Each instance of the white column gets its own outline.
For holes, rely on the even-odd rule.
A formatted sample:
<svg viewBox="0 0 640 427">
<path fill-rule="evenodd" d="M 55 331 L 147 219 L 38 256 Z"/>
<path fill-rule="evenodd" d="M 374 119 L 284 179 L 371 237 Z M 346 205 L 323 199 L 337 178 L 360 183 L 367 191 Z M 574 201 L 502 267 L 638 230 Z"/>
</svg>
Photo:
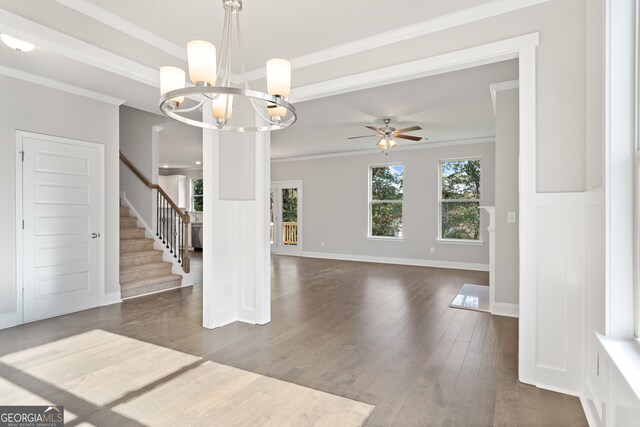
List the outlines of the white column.
<svg viewBox="0 0 640 427">
<path fill-rule="evenodd" d="M 264 324 L 270 322 L 270 304 L 269 231 L 268 226 L 270 167 L 269 133 L 240 133 L 203 130 L 203 168 L 204 190 L 203 241 L 203 327 L 216 328 L 237 321 L 255 324 Z M 243 115 L 250 119 L 254 112 L 234 107 L 234 117 Z M 210 105 L 203 112 L 204 118 L 211 117 Z"/>
</svg>

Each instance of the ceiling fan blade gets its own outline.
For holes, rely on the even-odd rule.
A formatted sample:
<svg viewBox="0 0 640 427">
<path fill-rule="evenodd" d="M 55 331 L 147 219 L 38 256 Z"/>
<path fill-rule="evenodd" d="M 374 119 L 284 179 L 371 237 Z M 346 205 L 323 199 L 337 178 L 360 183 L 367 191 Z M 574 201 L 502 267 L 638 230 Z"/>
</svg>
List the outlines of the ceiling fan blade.
<svg viewBox="0 0 640 427">
<path fill-rule="evenodd" d="M 410 132 L 423 129 L 419 126 L 413 126 L 411 127 L 394 131 L 393 133 L 396 134 L 404 133 L 406 132 Z"/>
<path fill-rule="evenodd" d="M 413 136 L 407 135 L 394 135 L 394 138 L 405 139 L 415 141 L 420 141 L 424 138 L 420 137 Z"/>
<path fill-rule="evenodd" d="M 371 126 L 367 126 L 369 125 L 365 126 L 367 128 L 374 131 L 375 132 L 381 135 L 383 134 L 383 131 L 381 129 Z"/>
<path fill-rule="evenodd" d="M 352 140 L 353 139 L 364 138 L 375 137 L 379 135 L 363 135 L 365 136 L 360 136 L 350 137 L 346 139 Z"/>
</svg>

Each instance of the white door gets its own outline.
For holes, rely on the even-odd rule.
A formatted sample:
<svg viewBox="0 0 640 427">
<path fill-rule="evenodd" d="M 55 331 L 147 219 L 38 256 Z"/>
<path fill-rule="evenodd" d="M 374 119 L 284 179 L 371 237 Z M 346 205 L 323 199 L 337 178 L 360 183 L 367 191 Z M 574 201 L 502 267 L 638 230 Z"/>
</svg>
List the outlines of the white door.
<svg viewBox="0 0 640 427">
<path fill-rule="evenodd" d="M 102 234 L 103 214 L 104 153 L 102 145 L 75 141 L 41 135 L 22 133 L 17 136 L 22 143 L 23 159 L 22 166 L 22 217 L 24 221 L 22 241 L 23 316 L 25 322 L 46 318 L 98 306 L 100 298 L 103 254 Z"/>
<path fill-rule="evenodd" d="M 271 252 L 280 254 L 291 255 L 301 255 L 302 249 L 302 181 L 271 183 Z"/>
</svg>

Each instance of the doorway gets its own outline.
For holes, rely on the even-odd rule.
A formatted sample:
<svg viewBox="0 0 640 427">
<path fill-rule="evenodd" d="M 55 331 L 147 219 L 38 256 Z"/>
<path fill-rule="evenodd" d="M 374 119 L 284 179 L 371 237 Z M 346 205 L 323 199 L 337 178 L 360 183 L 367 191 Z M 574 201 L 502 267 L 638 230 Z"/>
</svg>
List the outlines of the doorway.
<svg viewBox="0 0 640 427">
<path fill-rule="evenodd" d="M 302 252 L 302 181 L 289 181 L 285 182 L 277 182 L 271 183 L 270 198 L 270 234 L 271 252 L 276 254 L 300 256 Z"/>
<path fill-rule="evenodd" d="M 104 232 L 104 145 L 24 132 L 18 132 L 16 136 L 18 150 L 23 156 L 16 169 L 16 186 L 18 234 L 17 243 L 18 280 L 16 289 L 21 322 L 28 322 L 82 310 L 98 306 L 104 289 L 104 244 L 102 236 Z"/>
</svg>

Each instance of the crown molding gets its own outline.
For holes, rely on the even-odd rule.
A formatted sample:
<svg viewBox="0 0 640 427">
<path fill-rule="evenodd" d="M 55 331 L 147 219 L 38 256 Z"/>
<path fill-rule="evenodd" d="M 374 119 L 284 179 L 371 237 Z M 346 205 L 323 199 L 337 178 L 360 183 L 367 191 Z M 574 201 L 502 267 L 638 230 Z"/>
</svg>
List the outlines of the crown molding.
<svg viewBox="0 0 640 427">
<path fill-rule="evenodd" d="M 497 0 L 466 9 L 402 28 L 378 34 L 374 36 L 343 44 L 309 54 L 294 58 L 290 60 L 293 70 L 307 67 L 353 55 L 374 49 L 423 36 L 433 33 L 497 16 L 551 1 L 552 0 Z M 251 81 L 266 78 L 266 70 L 258 69 L 247 72 L 247 79 Z"/>
<path fill-rule="evenodd" d="M 490 89 L 492 100 L 494 115 L 496 114 L 496 106 L 497 92 L 506 90 L 510 90 L 519 88 L 519 80 L 513 80 L 509 81 L 495 83 L 490 85 Z"/>
<path fill-rule="evenodd" d="M 534 47 L 539 44 L 539 33 L 529 34 L 448 53 L 397 65 L 382 68 L 296 88 L 290 96 L 290 102 L 294 103 L 307 101 L 327 96 L 336 95 L 379 86 L 383 84 L 391 84 L 459 70 L 468 68 L 472 62 L 475 67 L 500 61 L 518 58 L 517 50 L 525 46 Z M 501 52 L 498 56 L 495 52 Z"/>
<path fill-rule="evenodd" d="M 55 80 L 32 74 L 4 66 L 0 66 L 0 74 L 9 77 L 21 80 L 62 91 L 87 98 L 117 106 L 124 104 L 125 100 L 120 99 L 65 83 Z"/>
<path fill-rule="evenodd" d="M 5 32 L 32 42 L 38 46 L 66 57 L 153 87 L 159 87 L 159 71 L 134 61 L 42 25 L 0 8 L 0 32 Z M 500 15 L 547 2 L 552 0 L 496 0 L 488 3 L 459 11 L 400 29 L 387 32 L 291 59 L 292 69 L 298 69 L 356 54 L 362 52 Z M 57 3 L 131 36 L 158 49 L 182 60 L 186 60 L 186 50 L 159 36 L 86 0 L 55 0 Z M 318 86 L 310 85 L 300 88 L 295 88 L 291 98 L 298 102 L 309 99 L 314 99 L 313 90 L 324 93 L 322 86 L 328 82 L 322 82 Z M 248 81 L 265 78 L 265 70 L 263 68 L 247 72 Z M 243 83 L 242 75 L 232 73 L 231 80 L 234 84 Z M 344 78 L 345 85 L 350 86 L 354 76 Z M 377 85 L 374 78 L 368 85 L 363 85 L 361 89 Z M 362 73 L 357 76 L 375 77 L 369 73 Z M 397 81 L 403 81 L 417 76 L 409 76 Z M 331 83 L 337 83 L 341 79 L 335 79 Z M 454 67 L 445 71 L 455 71 Z"/>
<path fill-rule="evenodd" d="M 121 32 L 137 39 L 157 49 L 184 61 L 187 61 L 187 53 L 185 49 L 121 17 L 102 8 L 87 0 L 53 0 L 68 8 L 84 15 Z"/>
<path fill-rule="evenodd" d="M 36 46 L 86 64 L 142 83 L 154 87 L 159 87 L 159 71 L 75 38 L 2 9 L 0 9 L 0 33 L 7 33 L 21 39 L 28 40 Z"/>
<path fill-rule="evenodd" d="M 483 138 L 443 141 L 432 143 L 424 143 L 420 145 L 409 145 L 399 146 L 393 149 L 395 152 L 421 150 L 446 147 L 488 143 L 495 143 L 495 137 L 488 137 Z M 304 156 L 281 158 L 275 158 L 271 160 L 271 163 L 280 163 L 296 161 L 302 161 L 341 157 L 376 154 L 380 153 L 381 149 L 366 149 L 368 150 L 363 150 L 344 152 Z"/>
</svg>

